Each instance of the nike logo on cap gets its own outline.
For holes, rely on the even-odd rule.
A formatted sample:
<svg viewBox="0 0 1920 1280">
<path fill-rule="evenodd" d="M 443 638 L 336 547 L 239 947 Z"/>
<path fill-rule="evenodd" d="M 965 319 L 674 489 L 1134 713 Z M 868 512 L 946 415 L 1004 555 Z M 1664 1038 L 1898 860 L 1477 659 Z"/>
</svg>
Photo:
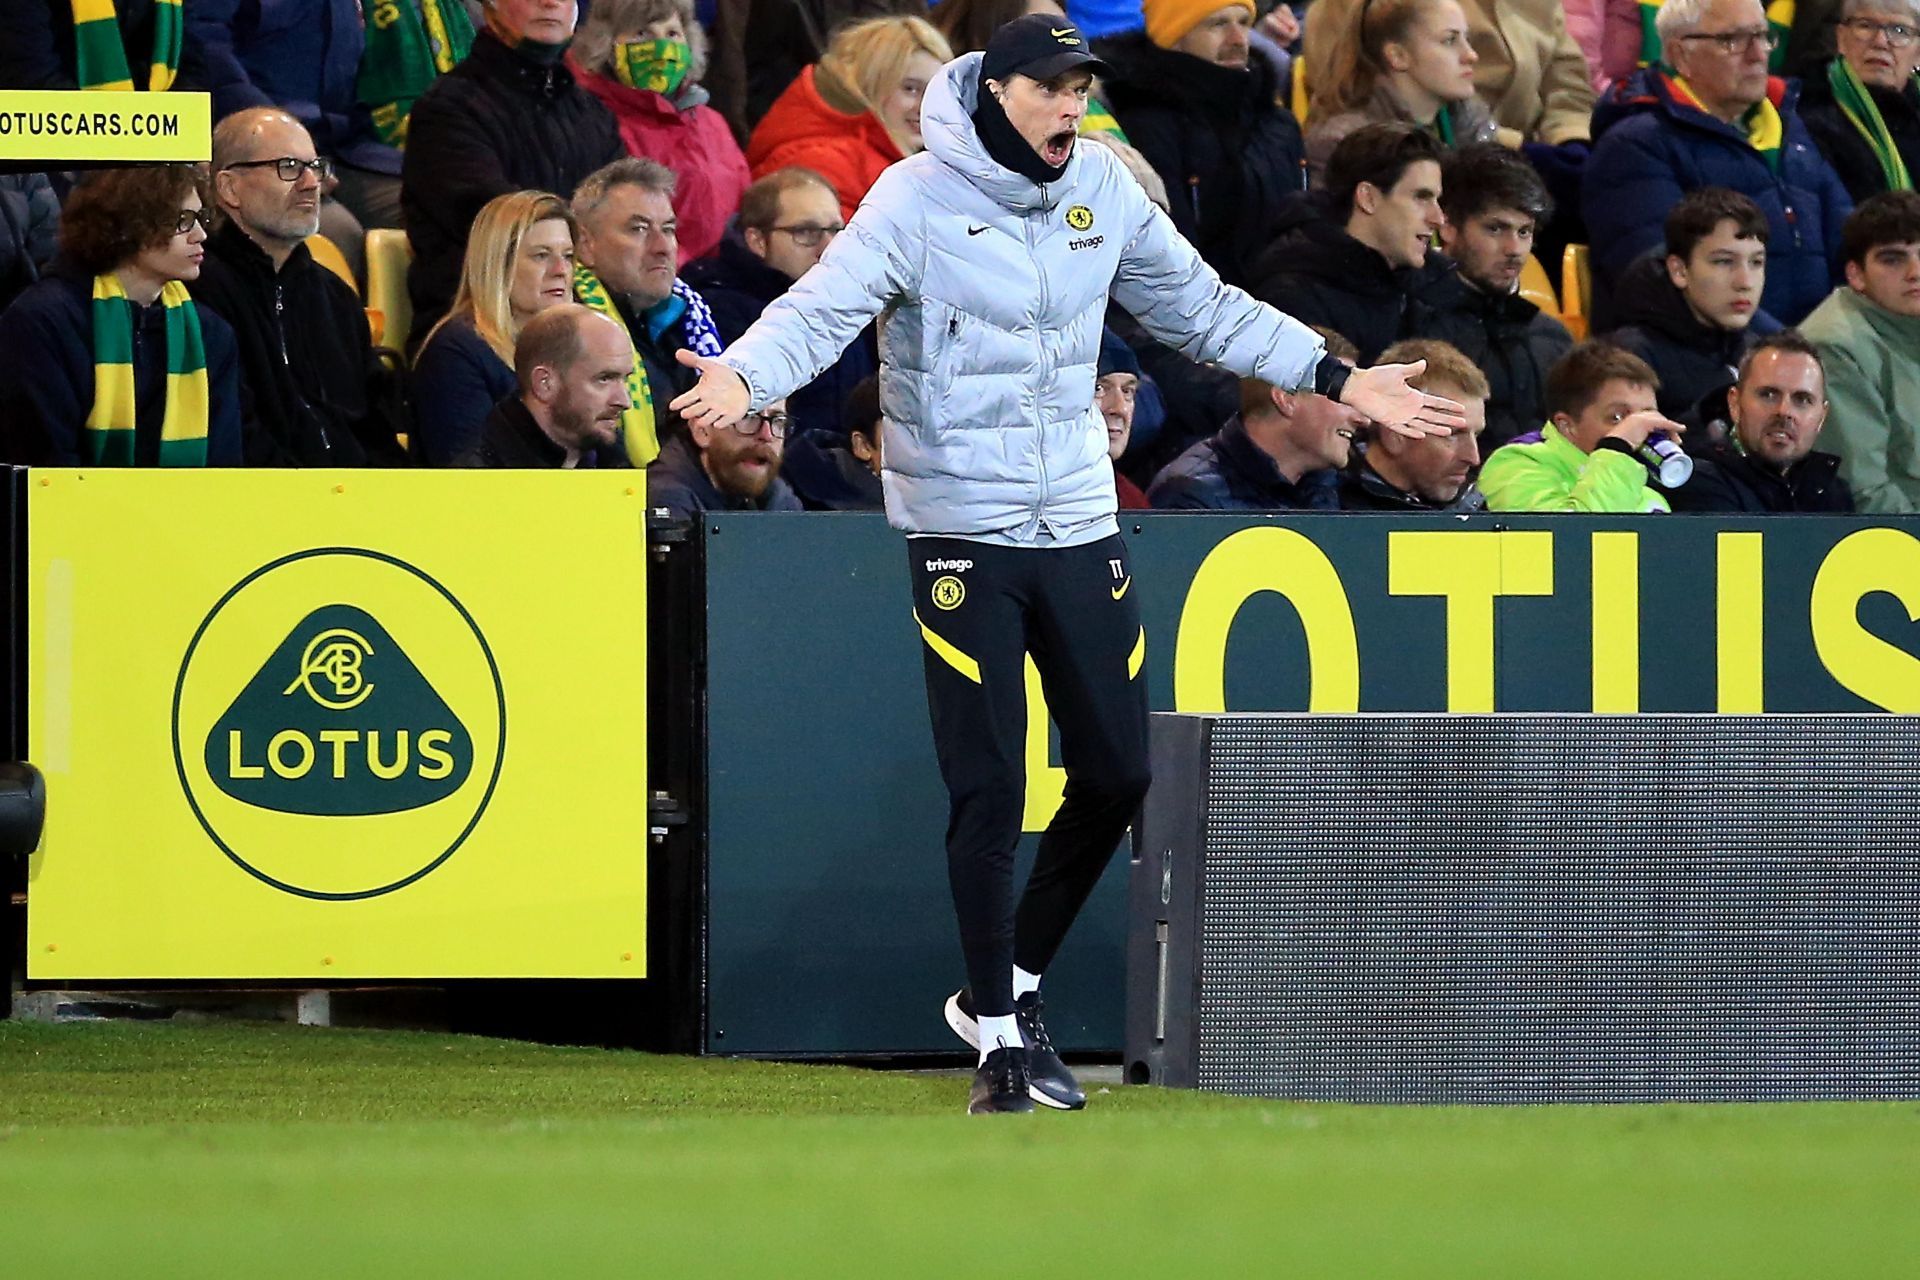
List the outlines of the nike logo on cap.
<svg viewBox="0 0 1920 1280">
<path fill-rule="evenodd" d="M 987 225 L 977 226 L 970 225 L 967 230 L 967 235 L 972 236 L 977 235 L 982 233 L 989 229 Z"/>
</svg>

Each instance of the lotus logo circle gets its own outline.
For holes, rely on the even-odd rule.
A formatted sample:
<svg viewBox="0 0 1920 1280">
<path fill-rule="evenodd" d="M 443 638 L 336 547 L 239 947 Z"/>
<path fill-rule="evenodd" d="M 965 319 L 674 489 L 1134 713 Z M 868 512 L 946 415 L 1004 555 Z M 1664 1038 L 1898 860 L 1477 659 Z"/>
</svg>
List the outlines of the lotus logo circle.
<svg viewBox="0 0 1920 1280">
<path fill-rule="evenodd" d="M 188 645 L 175 686 L 172 731 L 176 767 L 188 804 L 214 844 L 243 871 L 285 892 L 326 901 L 369 898 L 401 889 L 444 864 L 473 831 L 493 794 L 504 758 L 506 706 L 497 666 L 477 623 L 445 587 L 414 566 L 379 551 L 323 547 L 283 557 L 248 574 L 214 605 Z"/>
</svg>

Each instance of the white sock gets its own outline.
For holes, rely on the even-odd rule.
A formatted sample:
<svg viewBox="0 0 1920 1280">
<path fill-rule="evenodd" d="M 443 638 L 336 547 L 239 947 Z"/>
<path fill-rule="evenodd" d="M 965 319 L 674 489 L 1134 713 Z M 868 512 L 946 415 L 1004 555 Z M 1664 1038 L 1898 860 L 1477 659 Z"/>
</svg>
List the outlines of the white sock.
<svg viewBox="0 0 1920 1280">
<path fill-rule="evenodd" d="M 1025 995 L 1038 990 L 1041 982 L 1041 975 L 1027 972 L 1016 964 L 1013 968 L 1012 989 L 1016 1001 Z"/>
<path fill-rule="evenodd" d="M 980 1033 L 979 1062 L 983 1063 L 990 1052 L 1003 1047 L 1020 1048 L 1023 1044 L 1016 1017 L 1010 1014 L 1002 1016 L 982 1016 L 978 1018 Z"/>
</svg>

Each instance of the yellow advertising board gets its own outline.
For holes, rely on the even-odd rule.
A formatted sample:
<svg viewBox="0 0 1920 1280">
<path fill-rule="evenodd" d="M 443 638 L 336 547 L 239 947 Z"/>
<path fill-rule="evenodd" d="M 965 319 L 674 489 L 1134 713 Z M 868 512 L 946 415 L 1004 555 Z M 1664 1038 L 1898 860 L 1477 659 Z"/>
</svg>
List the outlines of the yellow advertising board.
<svg viewBox="0 0 1920 1280">
<path fill-rule="evenodd" d="M 210 157 L 212 118 L 210 95 L 196 92 L 137 93 L 58 90 L 0 90 L 0 160 L 145 163 L 206 161 Z"/>
<path fill-rule="evenodd" d="M 647 824 L 644 499 L 635 473 L 35 470 L 29 482 L 29 737 L 48 789 L 46 835 L 28 867 L 29 976 L 35 980 L 644 977 Z"/>
</svg>

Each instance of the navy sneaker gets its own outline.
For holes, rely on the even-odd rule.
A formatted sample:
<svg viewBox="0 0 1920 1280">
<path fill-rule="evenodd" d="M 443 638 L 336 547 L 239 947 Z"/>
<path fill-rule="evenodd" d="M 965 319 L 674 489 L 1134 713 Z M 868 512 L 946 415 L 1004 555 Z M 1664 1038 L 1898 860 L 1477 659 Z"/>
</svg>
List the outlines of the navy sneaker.
<svg viewBox="0 0 1920 1280">
<path fill-rule="evenodd" d="M 976 1070 L 972 1081 L 968 1114 L 1027 1113 L 1034 1111 L 1034 1102 L 1030 1095 L 1030 1084 L 1025 1049 L 1006 1047 L 992 1051 Z"/>
<path fill-rule="evenodd" d="M 1087 1098 L 1052 1045 L 1041 1016 L 1043 1006 L 1038 992 L 1032 992 L 1016 1001 L 1015 1013 L 1027 1053 L 1030 1095 L 1033 1101 L 1054 1109 L 1075 1110 L 1084 1108 Z M 979 1028 L 970 991 L 964 987 L 945 1002 L 945 1016 L 949 1027 L 972 1048 L 979 1049 Z"/>
</svg>

